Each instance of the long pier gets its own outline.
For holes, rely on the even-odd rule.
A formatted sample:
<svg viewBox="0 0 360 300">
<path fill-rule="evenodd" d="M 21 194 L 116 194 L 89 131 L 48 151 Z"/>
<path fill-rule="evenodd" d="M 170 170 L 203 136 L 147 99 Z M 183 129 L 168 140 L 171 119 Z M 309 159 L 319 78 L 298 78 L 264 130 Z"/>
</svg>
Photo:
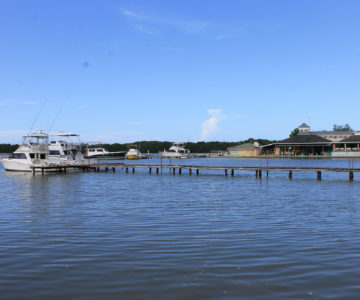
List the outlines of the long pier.
<svg viewBox="0 0 360 300">
<path fill-rule="evenodd" d="M 354 181 L 354 173 L 360 172 L 360 168 L 338 168 L 316 167 L 303 167 L 281 166 L 207 166 L 185 165 L 151 164 L 138 164 L 116 163 L 96 163 L 94 164 L 72 165 L 66 165 L 66 164 L 54 166 L 31 166 L 34 175 L 38 172 L 44 173 L 47 172 L 54 172 L 65 173 L 70 169 L 76 169 L 81 170 L 84 172 L 93 171 L 97 172 L 104 171 L 106 172 L 111 171 L 115 173 L 118 168 L 124 169 L 126 174 L 130 172 L 135 173 L 136 169 L 148 169 L 149 174 L 155 173 L 158 174 L 164 169 L 168 169 L 172 175 L 180 174 L 180 175 L 187 171 L 188 175 L 200 175 L 201 171 L 206 170 L 210 170 L 223 171 L 225 176 L 235 176 L 235 171 L 241 172 L 242 171 L 252 171 L 255 173 L 255 177 L 260 178 L 264 175 L 268 177 L 270 172 L 278 171 L 288 173 L 288 178 L 293 179 L 293 172 L 315 172 L 317 180 L 321 180 L 322 173 L 325 172 L 348 173 L 348 177 L 350 181 Z"/>
</svg>

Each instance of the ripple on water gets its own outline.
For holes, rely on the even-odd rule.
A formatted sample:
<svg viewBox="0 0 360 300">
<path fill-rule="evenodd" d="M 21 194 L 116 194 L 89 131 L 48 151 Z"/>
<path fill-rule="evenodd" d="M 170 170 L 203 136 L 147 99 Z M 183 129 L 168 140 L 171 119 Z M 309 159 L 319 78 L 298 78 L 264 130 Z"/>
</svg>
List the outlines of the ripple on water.
<svg viewBox="0 0 360 300">
<path fill-rule="evenodd" d="M 280 174 L 257 181 L 252 174 L 225 178 L 214 174 L 199 176 L 148 175 L 145 171 L 127 175 L 122 171 L 115 173 L 75 173 L 63 175 L 34 176 L 27 174 L 6 173 L 2 171 L 0 175 L 0 187 L 2 191 L 0 210 L 0 268 L 0 293 L 10 299 L 27 298 L 31 299 L 48 298 L 127 298 L 131 299 L 148 298 L 200 299 L 241 298 L 271 299 L 276 298 L 356 298 L 360 292 L 358 283 L 360 258 L 358 182 L 351 183 L 332 177 L 320 182 L 308 175 L 290 180 Z"/>
</svg>

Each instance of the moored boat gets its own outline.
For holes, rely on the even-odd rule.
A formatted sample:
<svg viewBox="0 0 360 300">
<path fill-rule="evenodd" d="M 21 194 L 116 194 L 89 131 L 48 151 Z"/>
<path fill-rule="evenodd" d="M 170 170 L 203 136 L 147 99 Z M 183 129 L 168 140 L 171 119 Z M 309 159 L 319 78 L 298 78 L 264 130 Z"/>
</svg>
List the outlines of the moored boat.
<svg viewBox="0 0 360 300">
<path fill-rule="evenodd" d="M 128 152 L 126 153 L 125 158 L 129 160 L 136 160 L 141 159 L 142 155 L 140 151 L 139 150 L 136 145 L 130 145 L 129 148 Z"/>
<path fill-rule="evenodd" d="M 40 131 L 24 136 L 22 143 L 14 152 L 8 156 L 3 157 L 0 162 L 1 162 L 6 171 L 17 171 L 28 172 L 32 171 L 31 167 L 34 165 L 41 166 L 46 166 L 48 162 L 49 147 L 48 142 L 48 135 L 45 131 L 41 130 Z"/>
<path fill-rule="evenodd" d="M 109 152 L 106 148 L 98 147 L 97 148 L 93 147 L 92 148 L 88 148 L 85 153 L 85 157 L 88 158 L 94 158 L 104 160 L 116 160 L 125 159 L 125 157 L 126 151 Z"/>
<path fill-rule="evenodd" d="M 173 143 L 173 145 L 167 151 L 165 150 L 162 152 L 160 152 L 160 156 L 164 158 L 189 158 L 190 156 L 190 150 L 184 148 L 184 143 L 176 142 L 178 143 Z"/>
</svg>

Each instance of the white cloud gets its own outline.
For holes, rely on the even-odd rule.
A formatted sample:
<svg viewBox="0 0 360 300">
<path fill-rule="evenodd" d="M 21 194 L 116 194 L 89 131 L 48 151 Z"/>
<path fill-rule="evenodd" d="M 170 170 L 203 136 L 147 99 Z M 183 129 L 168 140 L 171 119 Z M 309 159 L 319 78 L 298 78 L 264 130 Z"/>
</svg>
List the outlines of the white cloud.
<svg viewBox="0 0 360 300">
<path fill-rule="evenodd" d="M 199 34 L 204 32 L 211 25 L 207 22 L 203 21 L 187 20 L 178 18 L 174 16 L 170 16 L 170 17 L 163 15 L 140 14 L 136 12 L 125 9 L 120 8 L 119 10 L 121 14 L 131 22 L 133 27 L 137 30 L 144 33 L 152 35 L 157 35 L 161 33 L 159 27 L 171 27 L 186 33 L 193 34 Z"/>
<path fill-rule="evenodd" d="M 37 103 L 36 102 L 28 101 L 23 101 L 22 103 L 26 105 L 36 105 Z"/>
<path fill-rule="evenodd" d="M 212 137 L 213 136 L 218 132 L 218 123 L 222 120 L 226 118 L 226 117 L 222 115 L 222 109 L 208 109 L 207 112 L 211 115 L 210 119 L 206 120 L 202 123 L 202 129 L 201 140 L 205 141 Z"/>
</svg>

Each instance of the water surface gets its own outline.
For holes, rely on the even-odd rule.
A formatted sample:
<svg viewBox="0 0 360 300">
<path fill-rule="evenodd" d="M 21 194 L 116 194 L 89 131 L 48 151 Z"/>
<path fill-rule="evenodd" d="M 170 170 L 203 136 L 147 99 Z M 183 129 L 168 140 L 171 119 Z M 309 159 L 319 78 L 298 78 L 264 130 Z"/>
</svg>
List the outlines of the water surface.
<svg viewBox="0 0 360 300">
<path fill-rule="evenodd" d="M 285 173 L 273 172 L 268 178 L 256 179 L 253 172 L 238 172 L 235 177 L 225 177 L 222 172 L 211 171 L 200 176 L 179 175 L 173 176 L 164 169 L 162 175 L 148 174 L 148 170 L 138 170 L 133 174 L 119 170 L 115 173 L 79 173 L 36 175 L 7 172 L 0 169 L 0 189 L 2 193 L 0 209 L 0 294 L 2 299 L 149 299 L 235 299 L 252 297 L 258 299 L 357 299 L 360 292 L 360 211 L 359 206 L 360 182 L 356 173 L 354 182 L 347 182 L 347 174 L 323 174 L 323 181 L 316 181 L 316 173 L 296 173 L 290 182 Z M 178 160 L 178 164 L 255 165 L 259 160 L 225 159 Z M 347 167 L 348 160 L 273 160 L 272 165 L 316 164 Z M 157 163 L 155 158 L 145 163 Z M 355 168 L 360 163 L 356 159 Z"/>
</svg>

